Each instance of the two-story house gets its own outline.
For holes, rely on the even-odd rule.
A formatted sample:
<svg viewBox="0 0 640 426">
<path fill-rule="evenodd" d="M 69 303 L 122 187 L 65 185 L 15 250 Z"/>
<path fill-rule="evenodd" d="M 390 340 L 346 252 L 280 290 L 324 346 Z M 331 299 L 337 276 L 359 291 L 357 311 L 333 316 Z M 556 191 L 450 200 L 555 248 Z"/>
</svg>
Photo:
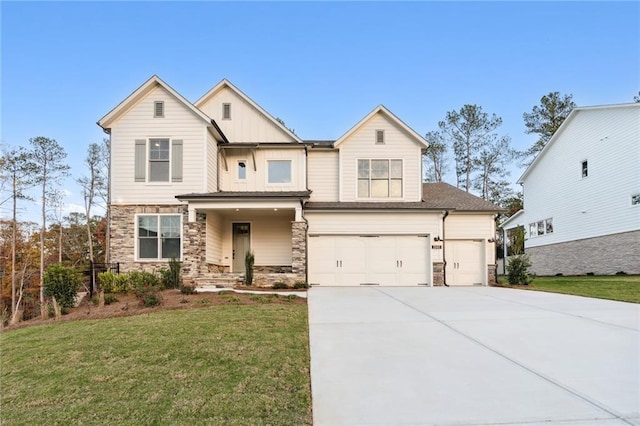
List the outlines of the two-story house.
<svg viewBox="0 0 640 426">
<path fill-rule="evenodd" d="M 614 274 L 621 271 L 632 274 L 640 274 L 640 103 L 575 108 L 517 182 L 523 185 L 524 208 L 502 224 L 504 231 L 523 226 L 525 233 L 525 250 L 532 262 L 532 271 L 539 275 Z"/>
<path fill-rule="evenodd" d="M 446 184 L 422 184 L 422 156 L 427 142 L 382 105 L 376 108 L 336 141 L 303 141 L 232 84 L 225 79 L 192 104 L 155 75 L 97 122 L 111 137 L 111 201 L 109 206 L 111 261 L 120 263 L 122 270 L 166 268 L 168 258 L 182 259 L 184 279 L 201 285 L 241 281 L 245 271 L 245 254 L 250 250 L 255 256 L 254 276 L 257 284 L 304 281 L 314 285 L 486 285 L 494 280 L 495 248 L 495 216 L 498 210 L 494 205 Z"/>
</svg>

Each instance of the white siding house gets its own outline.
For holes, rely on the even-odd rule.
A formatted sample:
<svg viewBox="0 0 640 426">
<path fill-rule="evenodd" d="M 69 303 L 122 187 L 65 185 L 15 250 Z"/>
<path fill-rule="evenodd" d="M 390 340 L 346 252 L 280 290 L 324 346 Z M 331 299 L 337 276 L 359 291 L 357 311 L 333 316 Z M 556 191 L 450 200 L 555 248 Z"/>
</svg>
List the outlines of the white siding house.
<svg viewBox="0 0 640 426">
<path fill-rule="evenodd" d="M 109 206 L 111 261 L 120 263 L 122 270 L 139 269 L 158 270 L 172 257 L 182 260 L 184 281 L 197 285 L 229 285 L 245 279 L 245 257 L 250 251 L 255 257 L 254 275 L 257 285 L 303 281 L 316 285 L 487 285 L 494 281 L 494 219 L 498 208 L 446 184 L 422 184 L 422 154 L 428 145 L 424 139 L 383 106 L 377 107 L 336 141 L 304 141 L 228 81 L 223 80 L 192 104 L 154 75 L 97 123 L 111 136 L 112 171 L 111 202 Z"/>
<path fill-rule="evenodd" d="M 575 275 L 588 273 L 613 274 L 617 272 L 640 273 L 640 103 L 575 108 L 553 137 L 519 179 L 524 195 L 524 209 L 503 224 L 504 230 L 522 226 L 526 230 L 525 252 L 531 257 L 533 271 L 540 275 Z"/>
</svg>

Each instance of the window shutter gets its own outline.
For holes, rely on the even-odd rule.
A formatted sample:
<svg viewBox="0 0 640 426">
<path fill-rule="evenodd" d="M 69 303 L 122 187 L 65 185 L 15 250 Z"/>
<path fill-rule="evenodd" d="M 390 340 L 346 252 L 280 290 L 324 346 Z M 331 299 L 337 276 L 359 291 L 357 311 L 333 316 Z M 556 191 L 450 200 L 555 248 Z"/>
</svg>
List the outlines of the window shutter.
<svg viewBox="0 0 640 426">
<path fill-rule="evenodd" d="M 183 140 L 173 140 L 172 143 L 171 173 L 172 178 L 172 182 L 182 182 L 183 168 Z"/>
<path fill-rule="evenodd" d="M 146 181 L 146 140 L 143 139 L 139 140 L 135 140 L 135 182 L 142 182 Z"/>
</svg>

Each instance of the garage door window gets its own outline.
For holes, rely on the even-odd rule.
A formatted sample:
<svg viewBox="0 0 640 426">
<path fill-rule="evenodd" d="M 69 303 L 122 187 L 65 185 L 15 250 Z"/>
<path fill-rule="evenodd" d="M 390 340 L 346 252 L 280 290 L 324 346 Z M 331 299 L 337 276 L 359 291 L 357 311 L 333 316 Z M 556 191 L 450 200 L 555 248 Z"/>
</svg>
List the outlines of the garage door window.
<svg viewBox="0 0 640 426">
<path fill-rule="evenodd" d="M 394 159 L 358 159 L 358 198 L 402 198 L 402 160 Z"/>
</svg>

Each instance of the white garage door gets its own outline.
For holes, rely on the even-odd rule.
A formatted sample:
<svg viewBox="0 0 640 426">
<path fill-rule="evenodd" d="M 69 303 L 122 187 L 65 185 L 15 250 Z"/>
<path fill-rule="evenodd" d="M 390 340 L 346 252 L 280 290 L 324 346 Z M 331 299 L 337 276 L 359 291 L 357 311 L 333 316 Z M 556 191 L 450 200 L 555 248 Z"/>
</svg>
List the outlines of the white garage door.
<svg viewBox="0 0 640 426">
<path fill-rule="evenodd" d="M 464 240 L 465 241 L 446 241 L 446 256 L 447 260 L 446 273 L 446 281 L 448 285 L 475 285 L 484 284 L 486 264 L 484 257 L 484 246 L 482 241 Z"/>
<path fill-rule="evenodd" d="M 309 272 L 309 283 L 313 285 L 380 285 L 393 286 L 427 285 L 429 281 L 430 262 L 428 246 L 429 238 L 422 236 L 347 236 L 321 235 L 319 236 L 310 236 L 308 240 Z"/>
</svg>

